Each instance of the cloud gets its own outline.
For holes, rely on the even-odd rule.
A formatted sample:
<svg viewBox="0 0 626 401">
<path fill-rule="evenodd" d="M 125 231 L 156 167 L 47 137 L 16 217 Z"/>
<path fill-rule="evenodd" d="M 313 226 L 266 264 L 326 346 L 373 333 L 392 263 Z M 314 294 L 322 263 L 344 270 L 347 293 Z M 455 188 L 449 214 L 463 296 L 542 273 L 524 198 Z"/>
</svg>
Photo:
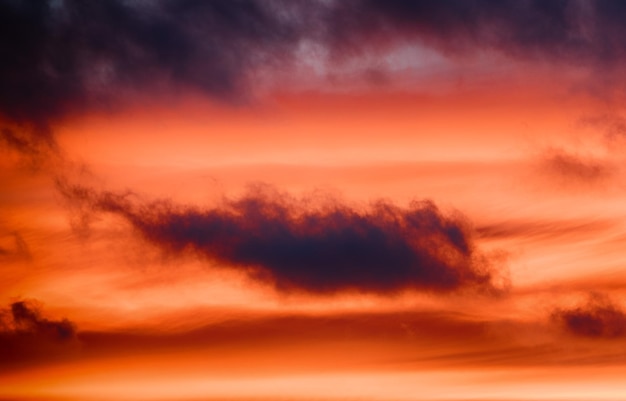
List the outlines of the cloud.
<svg viewBox="0 0 626 401">
<path fill-rule="evenodd" d="M 626 336 L 626 313 L 607 298 L 596 294 L 589 297 L 587 303 L 578 307 L 569 309 L 559 309 L 554 312 L 552 316 L 554 320 L 560 323 L 565 330 L 577 336 L 592 338 L 617 338 Z"/>
<path fill-rule="evenodd" d="M 259 364 L 265 364 L 268 353 L 273 355 L 274 367 L 310 369 L 314 366 L 326 369 L 356 363 L 360 366 L 371 357 L 379 364 L 382 357 L 387 366 L 425 368 L 459 366 L 489 366 L 493 367 L 516 366 L 560 366 L 623 362 L 625 357 L 623 347 L 610 344 L 591 348 L 554 334 L 546 323 L 515 318 L 488 318 L 442 310 L 422 311 L 338 313 L 330 311 L 323 314 L 232 314 L 228 319 L 188 331 L 152 333 L 132 332 L 81 332 L 82 357 L 89 358 L 141 355 L 172 355 L 179 351 L 192 349 L 195 355 L 205 355 L 203 369 L 224 369 L 225 365 L 217 355 L 225 355 L 238 361 L 231 366 L 239 371 L 244 367 L 258 372 Z M 237 359 L 238 352 L 245 354 L 245 360 Z M 319 358 L 320 353 L 333 355 L 329 358 Z M 294 352 L 300 352 L 301 358 L 293 358 Z M 209 361 L 215 362 L 214 368 Z"/>
<path fill-rule="evenodd" d="M 559 148 L 551 147 L 541 152 L 534 161 L 532 168 L 535 182 L 551 190 L 557 189 L 564 190 L 582 191 L 587 194 L 589 190 L 607 190 L 615 183 L 615 179 L 620 173 L 619 167 L 609 155 L 596 156 L 569 151 Z"/>
<path fill-rule="evenodd" d="M 332 56 L 320 62 L 329 63 L 342 59 L 358 58 L 360 54 L 387 49 L 400 44 L 419 44 L 433 47 L 450 55 L 474 55 L 483 50 L 495 51 L 511 57 L 559 62 L 564 69 L 573 61 L 578 65 L 608 69 L 621 66 L 626 54 L 624 19 L 626 8 L 621 1 L 603 0 L 591 2 L 538 1 L 442 0 L 434 1 L 360 0 L 335 2 L 317 1 L 286 1 L 222 0 L 206 2 L 192 0 L 128 1 L 115 0 L 88 6 L 78 1 L 15 2 L 6 0 L 0 2 L 0 116 L 9 125 L 0 131 L 4 143 L 24 152 L 40 153 L 55 143 L 49 127 L 51 122 L 90 110 L 115 108 L 127 98 L 188 90 L 229 101 L 240 101 L 262 76 L 261 70 L 280 75 L 299 56 L 303 44 L 312 43 Z"/>
<path fill-rule="evenodd" d="M 181 1 L 136 2 L 114 1 L 88 6 L 76 1 L 27 3 L 1 2 L 2 41 L 0 47 L 4 52 L 4 63 L 0 70 L 0 109 L 11 119 L 17 121 L 45 121 L 106 99 L 120 95 L 124 88 L 147 89 L 154 85 L 172 83 L 191 87 L 219 96 L 229 96 L 242 88 L 245 72 L 264 63 L 269 63 L 297 41 L 300 34 L 298 15 L 285 16 L 265 2 L 249 1 L 222 1 L 202 2 L 185 0 Z M 283 13 L 295 8 L 286 6 Z"/>
<path fill-rule="evenodd" d="M 67 320 L 54 321 L 43 318 L 35 307 L 27 302 L 23 301 L 19 301 L 11 304 L 11 314 L 13 321 L 14 331 L 24 333 L 29 333 L 51 339 L 55 341 L 65 341 L 73 338 L 75 334 L 75 330 L 72 323 Z"/>
<path fill-rule="evenodd" d="M 4 355 L 0 362 L 0 366 L 11 366 L 42 362 L 48 362 L 63 359 L 72 355 L 77 348 L 76 326 L 67 319 L 54 320 L 43 317 L 33 301 L 18 301 L 12 303 L 8 309 L 0 310 L 0 354 Z"/>
<path fill-rule="evenodd" d="M 279 71 L 306 29 L 302 27 L 315 14 L 306 12 L 311 7 L 304 2 L 221 1 L 201 2 L 192 0 L 144 2 L 112 1 L 89 5 L 73 0 L 67 1 L 18 2 L 0 1 L 0 54 L 3 61 L 0 67 L 0 120 L 5 123 L 0 132 L 0 138 L 4 144 L 30 156 L 38 157 L 55 150 L 55 141 L 50 128 L 51 124 L 64 118 L 95 109 L 114 109 L 133 96 L 149 96 L 162 91 L 173 93 L 179 90 L 195 91 L 227 101 L 238 101 L 245 97 L 253 72 L 269 64 Z"/>
<path fill-rule="evenodd" d="M 28 245 L 21 235 L 17 232 L 11 232 L 13 233 L 0 234 L 0 260 L 8 261 L 13 260 L 29 260 L 33 258 Z"/>
<path fill-rule="evenodd" d="M 476 231 L 481 238 L 495 239 L 516 238 L 534 238 L 544 240 L 549 240 L 560 241 L 567 240 L 574 241 L 583 238 L 587 239 L 591 233 L 601 233 L 614 226 L 614 222 L 594 219 L 540 220 L 518 219 L 511 219 L 483 225 L 477 227 Z"/>
<path fill-rule="evenodd" d="M 476 249 L 472 233 L 465 220 L 458 216 L 444 216 L 431 201 L 413 202 L 407 209 L 379 200 L 363 211 L 328 198 L 324 203 L 308 199 L 297 199 L 269 188 L 258 187 L 237 200 L 225 200 L 215 208 L 202 208 L 174 204 L 169 201 L 143 202 L 132 195 L 97 191 L 60 182 L 59 188 L 66 198 L 82 207 L 86 213 L 110 213 L 122 217 L 148 242 L 176 256 L 189 251 L 216 263 L 243 271 L 256 280 L 273 285 L 280 291 L 301 291 L 315 293 L 331 293 L 337 291 L 355 291 L 386 293 L 409 289 L 444 292 L 471 288 L 495 291 L 495 271 L 487 258 Z"/>
<path fill-rule="evenodd" d="M 626 14 L 626 8 L 620 1 L 606 0 L 589 3 L 582 2 L 517 0 L 494 1 L 490 0 L 445 0 L 439 1 L 366 0 L 340 3 L 334 16 L 338 19 L 337 30 L 333 32 L 335 38 L 345 41 L 347 46 L 358 47 L 362 39 L 394 41 L 404 39 L 416 40 L 446 51 L 449 55 L 474 53 L 478 50 L 493 50 L 515 58 L 528 59 L 539 59 L 553 62 L 578 60 L 579 65 L 611 67 L 622 63 L 626 54 L 626 45 L 619 39 L 626 29 L 620 21 Z"/>
<path fill-rule="evenodd" d="M 544 165 L 547 171 L 553 174 L 566 179 L 581 182 L 596 182 L 610 177 L 613 171 L 608 164 L 594 159 L 581 157 L 577 155 L 571 154 L 561 151 L 551 151 L 546 157 L 544 161 Z"/>
</svg>

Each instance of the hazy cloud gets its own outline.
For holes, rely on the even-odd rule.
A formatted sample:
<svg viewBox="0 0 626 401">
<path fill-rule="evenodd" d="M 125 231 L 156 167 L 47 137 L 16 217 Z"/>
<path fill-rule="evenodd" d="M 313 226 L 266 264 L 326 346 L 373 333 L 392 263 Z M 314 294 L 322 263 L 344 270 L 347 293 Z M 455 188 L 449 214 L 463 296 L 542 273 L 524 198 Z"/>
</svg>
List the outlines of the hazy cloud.
<svg viewBox="0 0 626 401">
<path fill-rule="evenodd" d="M 544 152 L 541 157 L 537 166 L 537 173 L 541 176 L 545 177 L 550 185 L 558 184 L 562 187 L 579 188 L 587 188 L 591 186 L 601 186 L 604 184 L 608 184 L 618 171 L 617 167 L 611 162 L 605 159 L 590 156 L 586 156 L 554 148 Z"/>
<path fill-rule="evenodd" d="M 481 238 L 497 239 L 504 238 L 531 238 L 560 241 L 568 238 L 572 240 L 583 238 L 588 238 L 590 234 L 597 234 L 607 230 L 614 226 L 615 222 L 595 219 L 544 220 L 515 219 L 517 220 L 507 220 L 479 226 L 475 229 Z"/>
<path fill-rule="evenodd" d="M 626 334 L 626 314 L 623 309 L 614 304 L 607 298 L 597 294 L 591 296 L 585 304 L 574 308 L 559 309 L 553 313 L 553 319 L 560 323 L 565 329 L 574 335 L 591 338 L 611 338 L 624 337 Z"/>
</svg>

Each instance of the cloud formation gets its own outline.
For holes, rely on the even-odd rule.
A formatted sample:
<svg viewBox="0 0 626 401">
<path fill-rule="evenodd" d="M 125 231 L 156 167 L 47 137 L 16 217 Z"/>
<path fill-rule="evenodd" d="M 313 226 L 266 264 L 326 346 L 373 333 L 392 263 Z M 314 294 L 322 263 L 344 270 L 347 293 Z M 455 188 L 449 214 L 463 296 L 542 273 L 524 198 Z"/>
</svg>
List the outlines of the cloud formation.
<svg viewBox="0 0 626 401">
<path fill-rule="evenodd" d="M 596 295 L 590 297 L 586 304 L 575 308 L 567 309 L 559 309 L 553 313 L 553 318 L 560 323 L 566 330 L 574 335 L 591 338 L 616 338 L 626 336 L 626 312 L 614 304 L 607 298 Z"/>
<path fill-rule="evenodd" d="M 549 61 L 578 60 L 581 64 L 609 67 L 623 62 L 626 54 L 626 44 L 620 38 L 626 29 L 620 21 L 626 14 L 626 8 L 623 3 L 613 0 L 603 0 L 591 3 L 552 0 L 548 1 L 528 0 L 524 1 L 508 0 L 504 1 L 482 0 L 459 1 L 455 0 L 434 1 L 366 0 L 352 3 L 357 14 L 351 16 L 347 14 L 343 16 L 364 28 L 370 28 L 373 35 L 380 35 L 389 31 L 404 34 L 450 52 L 470 52 L 480 49 L 495 50 L 514 57 L 525 58 L 539 58 Z M 347 25 L 347 30 L 351 30 L 351 25 Z"/>
<path fill-rule="evenodd" d="M 125 88 L 144 89 L 169 82 L 198 89 L 219 96 L 226 96 L 240 89 L 246 71 L 263 63 L 269 63 L 284 50 L 283 46 L 294 43 L 299 38 L 297 15 L 294 19 L 281 16 L 280 9 L 264 2 L 248 1 L 224 1 L 200 2 L 188 1 L 160 1 L 151 3 L 114 1 L 88 6 L 78 1 L 56 2 L 0 2 L 1 49 L 5 60 L 0 70 L 0 110 L 14 121 L 40 122 L 74 111 L 82 105 L 94 106 L 96 102 L 128 93 L 119 93 Z M 285 6 L 284 12 L 294 8 Z"/>
<path fill-rule="evenodd" d="M 590 233 L 600 233 L 614 226 L 614 222 L 596 219 L 542 220 L 516 219 L 518 220 L 508 220 L 477 226 L 476 231 L 481 238 L 493 239 L 520 238 L 550 240 L 560 241 L 565 239 L 570 240 L 576 240 L 582 238 L 588 238 Z"/>
<path fill-rule="evenodd" d="M 557 150 L 553 150 L 546 153 L 542 166 L 547 173 L 568 183 L 585 183 L 590 184 L 605 181 L 610 178 L 614 171 L 610 163 Z"/>
<path fill-rule="evenodd" d="M 238 100 L 246 92 L 252 73 L 265 64 L 279 69 L 304 32 L 305 12 L 310 6 L 302 2 L 219 1 L 203 2 L 189 0 L 177 1 L 138 2 L 116 1 L 88 5 L 72 0 L 66 1 L 18 2 L 0 1 L 0 56 L 3 60 L 0 70 L 0 119 L 5 123 L 0 132 L 0 139 L 5 144 L 25 154 L 36 157 L 55 150 L 55 143 L 50 124 L 66 117 L 95 109 L 115 108 L 127 98 L 179 90 L 196 91 L 225 100 Z"/>
<path fill-rule="evenodd" d="M 219 207 L 201 209 L 197 207 L 176 205 L 168 201 L 142 202 L 134 200 L 132 195 L 95 191 L 88 188 L 60 183 L 59 188 L 67 198 L 87 208 L 89 213 L 107 212 L 122 217 L 147 241 L 172 254 L 181 254 L 189 250 L 218 264 L 244 270 L 251 278 L 274 285 L 279 291 L 301 291 L 315 293 L 328 293 L 350 290 L 378 293 L 385 293 L 408 289 L 446 292 L 468 288 L 495 291 L 494 270 L 485 256 L 476 249 L 470 229 L 461 217 L 444 216 L 431 201 L 413 202 L 407 209 L 379 200 L 366 210 L 359 210 L 332 200 L 320 205 L 307 199 L 301 200 L 263 188 L 254 190 L 237 200 L 225 200 Z"/>
<path fill-rule="evenodd" d="M 8 309 L 0 310 L 0 353 L 2 357 L 0 361 L 0 367 L 40 362 L 47 362 L 62 359 L 71 355 L 76 349 L 77 345 L 76 328 L 73 323 L 66 319 L 54 320 L 43 317 L 35 304 L 28 301 L 18 301 L 12 303 Z"/>
<path fill-rule="evenodd" d="M 320 62 L 328 64 L 401 45 L 428 45 L 450 56 L 478 54 L 481 50 L 493 51 L 515 58 L 561 62 L 564 69 L 573 61 L 587 67 L 618 71 L 626 56 L 625 27 L 626 7 L 621 1 L 601 0 L 592 2 L 538 1 L 445 0 L 435 1 L 361 0 L 335 2 L 317 1 L 293 1 L 223 0 L 204 2 L 194 0 L 139 2 L 117 0 L 87 5 L 78 1 L 18 2 L 6 0 L 0 2 L 0 116 L 5 123 L 0 133 L 3 142 L 23 152 L 40 152 L 56 143 L 48 125 L 57 120 L 93 109 L 114 108 L 126 98 L 183 90 L 231 101 L 241 99 L 261 76 L 260 71 L 284 72 L 292 61 L 302 56 L 302 45 L 309 43 L 324 49 Z"/>
</svg>

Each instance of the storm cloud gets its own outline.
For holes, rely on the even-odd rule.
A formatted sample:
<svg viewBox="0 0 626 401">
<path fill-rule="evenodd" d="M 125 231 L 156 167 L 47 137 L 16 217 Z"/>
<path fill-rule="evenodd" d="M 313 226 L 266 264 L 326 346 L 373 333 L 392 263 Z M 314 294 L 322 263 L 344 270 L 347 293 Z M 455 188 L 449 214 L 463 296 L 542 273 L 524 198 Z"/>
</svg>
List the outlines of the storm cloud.
<svg viewBox="0 0 626 401">
<path fill-rule="evenodd" d="M 385 293 L 409 289 L 444 292 L 469 288 L 495 292 L 493 269 L 488 259 L 476 249 L 470 227 L 462 217 L 446 216 L 430 201 L 413 202 L 407 209 L 379 200 L 363 210 L 332 200 L 319 204 L 268 189 L 257 189 L 238 199 L 224 200 L 222 204 L 212 208 L 177 205 L 169 201 L 143 202 L 131 194 L 95 191 L 84 187 L 60 184 L 60 191 L 69 199 L 80 204 L 89 213 L 107 212 L 122 217 L 148 242 L 174 255 L 191 252 L 216 263 L 245 271 L 252 278 L 272 285 L 280 291 L 300 291 L 314 293 L 330 293 L 338 291 L 353 291 Z"/>
</svg>

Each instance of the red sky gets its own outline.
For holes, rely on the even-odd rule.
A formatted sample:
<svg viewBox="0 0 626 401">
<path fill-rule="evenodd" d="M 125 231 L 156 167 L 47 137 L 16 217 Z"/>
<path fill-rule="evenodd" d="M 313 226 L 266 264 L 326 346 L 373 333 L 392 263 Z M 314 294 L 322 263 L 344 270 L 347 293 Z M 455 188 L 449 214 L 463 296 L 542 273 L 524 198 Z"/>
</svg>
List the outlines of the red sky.
<svg viewBox="0 0 626 401">
<path fill-rule="evenodd" d="M 589 3 L 529 2 L 290 2 L 128 3 L 115 1 L 90 9 L 76 4 L 0 5 L 0 38 L 0 51 L 15 56 L 0 71 L 0 129 L 0 399 L 31 400 L 538 400 L 620 400 L 626 397 L 623 375 L 626 361 L 626 226 L 622 65 L 626 47 L 622 40 L 624 6 L 615 0 Z"/>
</svg>

